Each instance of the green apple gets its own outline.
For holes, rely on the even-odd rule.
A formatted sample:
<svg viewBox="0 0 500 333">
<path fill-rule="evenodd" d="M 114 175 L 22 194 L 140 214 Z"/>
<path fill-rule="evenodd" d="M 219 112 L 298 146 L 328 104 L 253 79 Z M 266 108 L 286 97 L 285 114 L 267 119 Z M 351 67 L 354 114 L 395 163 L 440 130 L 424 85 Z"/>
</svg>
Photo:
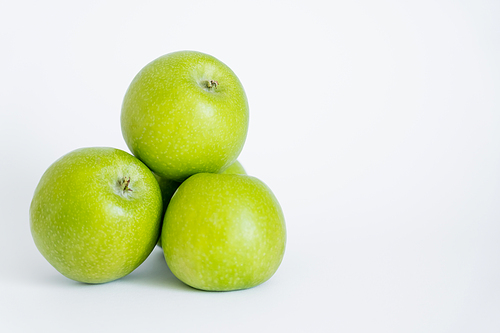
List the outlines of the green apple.
<svg viewBox="0 0 500 333">
<path fill-rule="evenodd" d="M 159 184 L 161 190 L 163 205 L 163 211 L 162 216 L 164 216 L 166 210 L 171 199 L 171 198 L 181 183 L 168 179 L 159 176 L 155 174 L 155 176 Z M 239 161 L 236 161 L 228 167 L 222 174 L 246 174 L 245 170 Z M 161 247 L 161 238 L 159 238 L 157 245 Z"/>
<path fill-rule="evenodd" d="M 146 259 L 153 249 L 159 237 L 162 217 L 162 200 L 159 186 L 150 170 L 140 160 L 125 152 L 114 148 L 96 147 L 78 149 L 65 155 L 52 164 L 43 175 L 34 193 L 30 208 L 30 225 L 33 238 L 38 249 L 51 265 L 68 278 L 85 283 L 104 283 L 120 278 L 130 273 Z"/>
<path fill-rule="evenodd" d="M 125 94 L 122 106 L 121 119 L 122 134 L 131 152 L 159 176 L 179 182 L 194 174 L 203 172 L 216 173 L 223 171 L 235 161 L 242 149 L 247 135 L 249 115 L 247 98 L 242 85 L 238 78 L 230 68 L 216 58 L 203 53 L 191 51 L 181 51 L 164 55 L 149 63 L 136 75 Z"/>
<path fill-rule="evenodd" d="M 175 276 L 188 285 L 201 290 L 226 291 L 250 288 L 267 281 L 277 270 L 284 255 L 286 239 L 286 231 L 283 213 L 279 204 L 271 190 L 262 182 L 256 178 L 245 175 L 200 173 L 192 176 L 182 183 L 173 196 L 168 207 L 165 215 L 161 237 L 166 262 Z"/>
</svg>

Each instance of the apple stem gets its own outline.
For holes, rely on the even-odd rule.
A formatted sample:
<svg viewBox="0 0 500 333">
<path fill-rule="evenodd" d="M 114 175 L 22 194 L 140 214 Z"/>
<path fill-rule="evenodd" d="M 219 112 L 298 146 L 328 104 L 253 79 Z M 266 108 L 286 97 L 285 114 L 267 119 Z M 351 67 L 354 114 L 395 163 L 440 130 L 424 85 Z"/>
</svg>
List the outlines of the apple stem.
<svg viewBox="0 0 500 333">
<path fill-rule="evenodd" d="M 123 190 L 124 191 L 122 192 L 131 191 L 133 190 L 128 187 L 130 183 L 130 177 L 124 177 L 122 181 L 122 185 L 121 183 Z"/>
<path fill-rule="evenodd" d="M 206 81 L 207 83 L 207 87 L 210 88 L 214 87 L 216 89 L 219 84 L 218 81 L 212 80 L 208 80 Z"/>
</svg>

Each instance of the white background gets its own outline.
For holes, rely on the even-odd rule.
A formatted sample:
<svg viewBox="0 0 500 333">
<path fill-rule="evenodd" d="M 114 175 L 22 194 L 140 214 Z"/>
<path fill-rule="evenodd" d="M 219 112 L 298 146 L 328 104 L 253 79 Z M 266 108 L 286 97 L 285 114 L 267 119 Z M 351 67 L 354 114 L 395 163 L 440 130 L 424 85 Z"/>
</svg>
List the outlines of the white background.
<svg viewBox="0 0 500 333">
<path fill-rule="evenodd" d="M 500 332 L 500 2 L 475 0 L 363 1 L 2 1 L 0 8 L 0 332 L 385 332 Z M 186 48 L 212 54 L 234 70 L 242 82 L 249 98 L 251 118 L 247 142 L 239 159 L 248 172 L 267 183 L 281 202 L 287 220 L 288 240 L 284 262 L 271 280 L 251 290 L 223 293 L 200 292 L 185 286 L 168 271 L 161 252 L 156 249 L 141 267 L 123 279 L 103 285 L 84 285 L 67 279 L 54 270 L 37 251 L 29 231 L 28 211 L 33 191 L 46 168 L 59 157 L 79 147 L 110 146 L 126 150 L 119 121 L 122 98 L 132 78 L 147 63 L 161 55 Z"/>
</svg>

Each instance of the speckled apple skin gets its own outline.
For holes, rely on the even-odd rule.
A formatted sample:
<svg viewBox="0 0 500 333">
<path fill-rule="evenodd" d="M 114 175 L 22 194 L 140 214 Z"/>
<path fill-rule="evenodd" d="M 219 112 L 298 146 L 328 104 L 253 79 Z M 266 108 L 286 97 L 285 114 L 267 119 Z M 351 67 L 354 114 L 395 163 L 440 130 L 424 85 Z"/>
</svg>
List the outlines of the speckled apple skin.
<svg viewBox="0 0 500 333">
<path fill-rule="evenodd" d="M 162 217 L 165 213 L 171 199 L 171 198 L 181 183 L 164 178 L 159 176 L 155 174 L 155 176 L 159 184 L 161 190 L 162 196 L 163 206 L 163 210 Z M 225 174 L 246 174 L 245 169 L 239 161 L 235 161 L 234 163 L 229 166 L 226 170 L 221 173 Z M 157 244 L 161 248 L 161 237 L 160 237 Z"/>
<path fill-rule="evenodd" d="M 51 165 L 43 175 L 35 191 L 30 208 L 30 225 L 33 238 L 38 249 L 51 265 L 68 278 L 85 283 L 104 283 L 120 278 L 130 273 L 146 259 L 153 249 L 159 236 L 162 217 L 162 204 L 159 186 L 150 170 L 140 161 L 126 152 L 114 148 L 96 147 L 78 149 L 65 155 Z M 119 183 L 125 177 L 130 177 L 129 190 L 125 195 Z"/>
<path fill-rule="evenodd" d="M 197 289 L 213 291 L 229 291 L 250 288 L 265 282 L 276 272 L 284 256 L 286 241 L 286 230 L 284 216 L 277 199 L 266 185 L 256 178 L 244 175 L 212 174 L 204 173 L 194 175 L 183 182 L 172 198 L 165 216 L 161 238 L 166 261 L 173 274 L 185 283 Z"/>
<path fill-rule="evenodd" d="M 241 83 L 232 70 L 218 59 L 203 53 L 191 51 L 181 51 L 168 54 L 158 58 L 145 66 L 134 78 L 125 94 L 122 106 L 121 120 L 122 134 L 131 152 L 159 176 L 180 182 L 193 174 L 205 172 L 218 173 L 231 165 L 237 158 L 243 147 L 247 135 L 249 114 L 247 98 Z M 218 81 L 217 87 L 207 88 L 206 84 L 207 80 Z"/>
</svg>

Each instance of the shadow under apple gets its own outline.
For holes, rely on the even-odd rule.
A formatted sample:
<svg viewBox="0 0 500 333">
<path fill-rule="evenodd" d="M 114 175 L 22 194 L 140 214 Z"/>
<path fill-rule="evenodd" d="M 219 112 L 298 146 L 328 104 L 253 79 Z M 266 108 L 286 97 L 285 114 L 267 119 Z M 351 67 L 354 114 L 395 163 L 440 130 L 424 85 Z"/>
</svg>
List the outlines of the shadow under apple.
<svg viewBox="0 0 500 333">
<path fill-rule="evenodd" d="M 162 248 L 156 247 L 147 259 L 132 273 L 116 281 L 120 281 L 122 283 L 130 283 L 161 287 L 167 287 L 172 289 L 196 291 L 196 290 L 186 285 L 179 280 L 175 276 L 170 270 L 164 258 Z"/>
</svg>

